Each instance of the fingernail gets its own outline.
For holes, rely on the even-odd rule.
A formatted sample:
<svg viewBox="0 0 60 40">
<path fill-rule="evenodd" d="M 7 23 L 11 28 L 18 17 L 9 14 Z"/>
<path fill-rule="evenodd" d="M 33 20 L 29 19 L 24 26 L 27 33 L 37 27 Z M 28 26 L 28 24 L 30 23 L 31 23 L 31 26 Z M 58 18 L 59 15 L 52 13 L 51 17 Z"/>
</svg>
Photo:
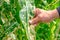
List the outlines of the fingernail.
<svg viewBox="0 0 60 40">
<path fill-rule="evenodd" d="M 29 24 L 32 24 L 32 22 L 33 21 L 29 20 Z"/>
</svg>

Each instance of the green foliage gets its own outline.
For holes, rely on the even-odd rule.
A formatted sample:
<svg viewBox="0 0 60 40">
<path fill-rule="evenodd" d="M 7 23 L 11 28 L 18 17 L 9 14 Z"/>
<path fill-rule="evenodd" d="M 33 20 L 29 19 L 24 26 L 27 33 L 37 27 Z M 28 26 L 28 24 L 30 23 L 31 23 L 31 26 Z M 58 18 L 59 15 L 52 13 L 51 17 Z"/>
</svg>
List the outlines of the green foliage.
<svg viewBox="0 0 60 40">
<path fill-rule="evenodd" d="M 29 21 L 32 17 L 33 18 L 34 15 L 32 11 L 33 11 L 35 7 L 37 8 L 46 9 L 44 10 L 49 10 L 57 8 L 59 5 L 60 7 L 60 0 L 55 1 L 57 0 L 0 0 L 0 40 L 60 40 L 58 39 L 59 37 L 60 36 L 55 36 L 59 33 L 60 35 L 59 29 L 58 31 L 59 27 L 60 26 L 56 26 L 59 25 L 59 19 L 57 19 L 48 24 L 44 23 L 40 23 L 34 28 L 36 29 L 32 28 L 34 26 L 29 25 Z M 33 37 L 32 38 L 32 36 L 33 36 Z M 57 37 L 58 37 L 58 38 L 57 39 Z"/>
</svg>

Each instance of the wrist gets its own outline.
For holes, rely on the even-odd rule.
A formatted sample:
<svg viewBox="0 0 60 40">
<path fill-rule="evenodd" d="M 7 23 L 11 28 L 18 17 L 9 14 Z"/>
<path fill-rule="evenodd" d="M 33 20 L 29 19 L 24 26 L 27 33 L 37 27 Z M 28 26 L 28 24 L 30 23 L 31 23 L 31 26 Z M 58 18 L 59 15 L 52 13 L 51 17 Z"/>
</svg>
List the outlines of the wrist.
<svg viewBox="0 0 60 40">
<path fill-rule="evenodd" d="M 59 14 L 57 10 L 58 9 L 54 9 L 53 11 L 52 9 L 52 16 L 55 18 L 53 19 L 58 18 L 59 18 Z"/>
</svg>

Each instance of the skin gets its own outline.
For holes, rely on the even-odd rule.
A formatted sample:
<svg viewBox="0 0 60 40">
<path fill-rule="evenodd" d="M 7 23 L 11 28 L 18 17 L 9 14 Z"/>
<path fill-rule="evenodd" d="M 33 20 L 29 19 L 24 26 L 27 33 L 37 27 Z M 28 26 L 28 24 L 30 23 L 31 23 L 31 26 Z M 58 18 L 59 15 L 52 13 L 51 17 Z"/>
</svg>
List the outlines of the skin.
<svg viewBox="0 0 60 40">
<path fill-rule="evenodd" d="M 57 18 L 59 18 L 59 15 L 57 9 L 47 11 L 42 9 L 37 8 L 33 11 L 35 16 L 33 16 L 35 17 L 28 22 L 32 25 L 37 24 L 40 22 L 48 23 Z"/>
</svg>

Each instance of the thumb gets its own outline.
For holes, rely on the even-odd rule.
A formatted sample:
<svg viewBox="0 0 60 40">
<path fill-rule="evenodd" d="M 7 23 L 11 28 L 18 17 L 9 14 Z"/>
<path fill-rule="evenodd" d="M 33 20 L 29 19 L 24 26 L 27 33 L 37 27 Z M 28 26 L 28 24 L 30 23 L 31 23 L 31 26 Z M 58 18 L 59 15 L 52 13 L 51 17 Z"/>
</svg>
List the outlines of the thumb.
<svg viewBox="0 0 60 40">
<path fill-rule="evenodd" d="M 38 15 L 37 17 L 36 17 L 31 20 L 29 20 L 29 24 L 33 24 L 32 25 L 36 24 L 40 22 L 40 19 Z"/>
</svg>

